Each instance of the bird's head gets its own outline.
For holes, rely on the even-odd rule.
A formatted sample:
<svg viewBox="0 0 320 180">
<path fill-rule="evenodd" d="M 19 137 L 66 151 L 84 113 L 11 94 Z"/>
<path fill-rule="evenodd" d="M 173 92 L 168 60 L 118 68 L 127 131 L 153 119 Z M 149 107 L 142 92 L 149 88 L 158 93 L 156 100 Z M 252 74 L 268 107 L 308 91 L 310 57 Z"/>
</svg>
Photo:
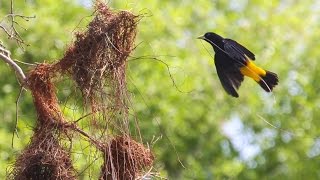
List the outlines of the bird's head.
<svg viewBox="0 0 320 180">
<path fill-rule="evenodd" d="M 198 37 L 198 39 L 202 39 L 206 41 L 212 45 L 213 46 L 219 46 L 219 47 L 223 46 L 223 42 L 222 41 L 223 39 L 224 38 L 219 35 L 215 33 L 211 32 L 208 32 L 206 33 L 202 36 Z"/>
</svg>

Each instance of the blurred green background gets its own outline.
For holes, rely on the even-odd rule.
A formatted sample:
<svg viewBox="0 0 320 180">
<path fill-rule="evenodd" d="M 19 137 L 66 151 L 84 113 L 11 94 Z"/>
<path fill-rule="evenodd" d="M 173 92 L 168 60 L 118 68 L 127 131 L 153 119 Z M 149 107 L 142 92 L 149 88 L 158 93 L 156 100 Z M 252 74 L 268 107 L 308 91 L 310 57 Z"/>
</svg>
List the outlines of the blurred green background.
<svg viewBox="0 0 320 180">
<path fill-rule="evenodd" d="M 319 48 L 320 30 L 320 1 L 272 0 L 268 1 L 256 0 L 232 0 L 228 1 L 186 0 L 130 0 L 120 1 L 110 0 L 109 5 L 116 10 L 128 10 L 144 16 L 138 25 L 137 47 L 129 60 L 128 73 L 128 85 L 132 100 L 132 111 L 139 120 L 139 124 L 144 143 L 151 146 L 156 157 L 155 168 L 160 172 L 160 176 L 174 179 L 320 179 L 320 110 L 320 73 L 319 62 L 320 52 Z M 8 41 L 5 34 L 0 30 L 0 37 L 7 48 L 11 50 L 13 58 L 26 62 L 51 62 L 62 57 L 65 49 L 74 39 L 73 35 L 75 31 L 83 31 L 92 17 L 92 1 L 46 0 L 39 1 L 15 1 L 15 13 L 37 16 L 28 22 L 18 20 L 28 31 L 18 30 L 29 45 L 23 52 L 13 41 Z M 216 74 L 213 58 L 214 52 L 209 44 L 195 38 L 210 30 L 236 40 L 256 54 L 257 64 L 278 74 L 281 81 L 272 94 L 266 94 L 253 80 L 245 79 L 239 91 L 239 99 L 233 98 L 225 93 Z M 21 150 L 29 141 L 34 123 L 35 115 L 29 91 L 24 94 L 19 105 L 19 121 L 18 125 L 20 138 L 14 138 L 14 148 L 10 147 L 15 118 L 15 102 L 19 89 L 14 73 L 2 62 L 0 81 L 0 179 L 4 178 L 7 170 Z M 9 12 L 9 0 L 0 0 L 0 18 Z M 74 160 L 78 170 L 84 169 L 85 161 L 80 158 Z M 94 162 L 93 166 L 99 170 L 100 164 Z M 63 97 L 63 90 L 58 90 L 59 96 Z M 30 67 L 21 65 L 26 72 Z M 89 179 L 84 174 L 82 179 Z"/>
</svg>

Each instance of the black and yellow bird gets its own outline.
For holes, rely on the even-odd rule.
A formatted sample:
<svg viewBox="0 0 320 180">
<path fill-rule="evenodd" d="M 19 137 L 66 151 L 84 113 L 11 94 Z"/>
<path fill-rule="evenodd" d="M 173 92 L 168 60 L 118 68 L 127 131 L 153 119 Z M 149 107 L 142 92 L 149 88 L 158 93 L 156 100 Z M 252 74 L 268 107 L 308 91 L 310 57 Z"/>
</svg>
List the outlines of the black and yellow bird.
<svg viewBox="0 0 320 180">
<path fill-rule="evenodd" d="M 217 34 L 212 32 L 209 32 L 204 35 L 205 36 L 197 37 L 206 41 L 211 44 L 215 52 L 215 64 L 218 76 L 220 80 L 223 87 L 227 93 L 234 97 L 239 97 L 239 96 L 236 90 L 239 88 L 245 76 L 249 77 L 256 81 L 266 92 L 271 92 L 278 83 L 278 76 L 274 73 L 263 69 L 254 64 L 255 56 L 252 52 L 240 44 L 235 41 L 231 39 L 224 38 Z"/>
</svg>

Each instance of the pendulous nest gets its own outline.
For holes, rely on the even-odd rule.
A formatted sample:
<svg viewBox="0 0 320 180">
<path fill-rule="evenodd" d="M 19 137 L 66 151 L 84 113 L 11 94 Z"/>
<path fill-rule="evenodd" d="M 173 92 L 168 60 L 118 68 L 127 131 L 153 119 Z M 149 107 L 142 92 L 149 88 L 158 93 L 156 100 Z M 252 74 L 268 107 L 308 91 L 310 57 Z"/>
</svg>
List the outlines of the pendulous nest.
<svg viewBox="0 0 320 180">
<path fill-rule="evenodd" d="M 89 23 L 87 32 L 77 32 L 74 44 L 69 47 L 61 61 L 57 64 L 64 73 L 67 72 L 72 75 L 73 79 L 81 90 L 85 100 L 89 100 L 92 105 L 100 100 L 101 96 L 109 96 L 108 99 L 112 99 L 111 104 L 114 106 L 124 106 L 124 95 L 126 91 L 125 73 L 127 64 L 126 60 L 133 49 L 136 32 L 138 17 L 127 11 L 121 11 L 117 13 L 112 12 L 108 7 L 101 3 L 97 3 L 96 8 L 96 15 L 93 20 Z M 108 92 L 104 93 L 105 87 L 109 88 Z"/>
<path fill-rule="evenodd" d="M 105 148 L 103 152 L 104 154 L 104 164 L 102 168 L 102 173 L 100 179 L 107 180 L 111 180 L 115 179 L 120 180 L 129 180 L 134 179 L 144 170 L 151 167 L 152 163 L 153 163 L 154 157 L 150 150 L 151 149 L 146 149 L 143 145 L 135 141 L 127 136 L 120 136 L 112 139 Z"/>
<path fill-rule="evenodd" d="M 66 180 L 73 180 L 77 179 L 77 173 L 73 167 L 72 162 L 70 157 L 70 153 L 60 146 L 57 135 L 50 128 L 36 131 L 32 139 L 31 143 L 22 153 L 17 159 L 15 163 L 14 168 L 10 175 L 8 179 L 23 180 L 55 180 L 59 179 Z"/>
</svg>

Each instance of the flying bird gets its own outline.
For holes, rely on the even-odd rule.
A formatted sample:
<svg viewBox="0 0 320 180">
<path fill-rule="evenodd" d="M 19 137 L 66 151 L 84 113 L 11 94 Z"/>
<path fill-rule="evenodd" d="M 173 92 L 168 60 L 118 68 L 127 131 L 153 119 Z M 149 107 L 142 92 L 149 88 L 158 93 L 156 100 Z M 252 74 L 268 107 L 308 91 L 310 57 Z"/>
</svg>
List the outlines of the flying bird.
<svg viewBox="0 0 320 180">
<path fill-rule="evenodd" d="M 267 92 L 271 92 L 278 83 L 278 76 L 274 73 L 264 69 L 258 66 L 253 62 L 255 59 L 255 55 L 248 49 L 232 39 L 224 38 L 217 34 L 212 32 L 208 32 L 203 35 L 197 39 L 202 39 L 211 44 L 215 52 L 214 60 L 218 76 L 220 80 L 223 87 L 228 94 L 234 97 L 239 97 L 237 92 L 245 76 L 249 77 L 255 81 Z"/>
</svg>

